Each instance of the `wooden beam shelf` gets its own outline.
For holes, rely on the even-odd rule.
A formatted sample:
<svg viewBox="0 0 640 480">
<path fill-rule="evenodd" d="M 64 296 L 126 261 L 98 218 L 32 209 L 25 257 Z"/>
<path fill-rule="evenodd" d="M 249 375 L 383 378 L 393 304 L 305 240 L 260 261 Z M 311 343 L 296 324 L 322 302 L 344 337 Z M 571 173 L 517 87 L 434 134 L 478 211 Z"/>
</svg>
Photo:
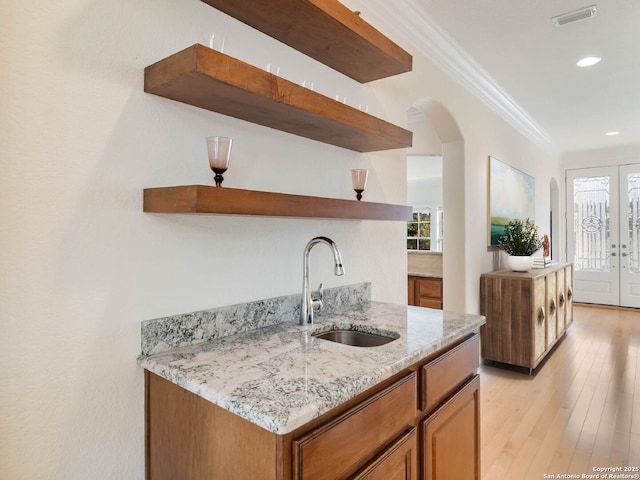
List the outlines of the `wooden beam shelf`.
<svg viewBox="0 0 640 480">
<path fill-rule="evenodd" d="M 412 132 L 399 127 L 311 90 L 204 46 L 196 44 L 145 68 L 144 91 L 258 124 L 359 152 L 368 152 L 410 147 L 412 143 Z"/>
<path fill-rule="evenodd" d="M 150 213 L 186 213 L 209 214 L 246 215 L 281 217 L 382 220 L 406 221 L 412 219 L 412 207 L 408 206 L 329 198 L 287 194 L 200 185 L 187 185 L 144 189 L 143 211 Z"/>
<path fill-rule="evenodd" d="M 276 39 L 344 74 L 362 83 L 410 71 L 412 67 L 412 56 L 390 40 L 356 14 L 336 0 L 202 0 L 203 2 Z"/>
</svg>

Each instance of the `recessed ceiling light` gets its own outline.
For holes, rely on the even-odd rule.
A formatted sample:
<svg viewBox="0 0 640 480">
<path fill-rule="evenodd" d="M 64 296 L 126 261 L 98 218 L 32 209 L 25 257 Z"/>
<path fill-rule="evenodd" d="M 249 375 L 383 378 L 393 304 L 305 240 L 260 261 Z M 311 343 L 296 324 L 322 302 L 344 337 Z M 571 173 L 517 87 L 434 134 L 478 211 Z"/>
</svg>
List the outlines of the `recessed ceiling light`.
<svg viewBox="0 0 640 480">
<path fill-rule="evenodd" d="M 576 62 L 576 66 L 582 67 L 586 67 L 594 65 L 598 63 L 602 60 L 601 57 L 586 57 Z"/>
<path fill-rule="evenodd" d="M 613 136 L 618 135 L 621 133 L 618 131 L 611 131 L 604 134 L 607 136 Z"/>
</svg>

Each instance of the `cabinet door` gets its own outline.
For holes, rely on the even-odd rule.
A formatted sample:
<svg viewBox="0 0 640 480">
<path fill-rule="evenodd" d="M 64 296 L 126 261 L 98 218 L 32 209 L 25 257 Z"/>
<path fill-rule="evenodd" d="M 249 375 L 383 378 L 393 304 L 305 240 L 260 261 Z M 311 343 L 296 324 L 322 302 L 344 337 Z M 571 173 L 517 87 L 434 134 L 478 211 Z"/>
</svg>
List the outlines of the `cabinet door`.
<svg viewBox="0 0 640 480">
<path fill-rule="evenodd" d="M 479 407 L 479 376 L 476 376 L 448 401 L 433 414 L 423 421 L 422 425 L 423 471 L 425 480 L 478 480 L 480 472 L 480 430 Z"/>
<path fill-rule="evenodd" d="M 416 278 L 415 281 L 416 282 L 415 299 L 417 305 L 423 307 L 438 309 L 442 309 L 442 278 Z"/>
<path fill-rule="evenodd" d="M 546 331 L 547 336 L 546 347 L 548 350 L 555 341 L 557 336 L 557 323 L 558 319 L 557 298 L 557 281 L 556 272 L 553 272 L 546 275 L 546 304 L 547 308 Z"/>
<path fill-rule="evenodd" d="M 545 294 L 544 276 L 535 281 L 530 278 L 495 275 L 481 276 L 481 313 L 486 316 L 486 324 L 481 327 L 481 352 L 485 359 L 531 368 L 537 357 L 544 352 L 545 339 L 544 320 L 541 325 L 536 321 L 540 312 L 544 312 Z"/>
<path fill-rule="evenodd" d="M 390 447 L 388 448 L 374 460 L 362 471 L 354 476 L 352 480 L 418 480 L 417 445 L 417 438 L 416 429 L 412 428 Z"/>
<path fill-rule="evenodd" d="M 556 287 L 557 295 L 556 299 L 557 307 L 557 314 L 556 337 L 560 337 L 566 328 L 566 304 L 565 281 L 565 269 L 561 269 L 556 272 L 557 289 Z"/>
<path fill-rule="evenodd" d="M 527 365 L 532 368 L 546 351 L 546 319 L 547 315 L 546 302 L 546 281 L 545 277 L 540 277 L 533 280 L 534 300 L 534 306 L 532 322 L 533 324 L 533 352 L 534 356 L 532 364 Z"/>
<path fill-rule="evenodd" d="M 573 269 L 572 265 L 568 265 L 565 269 L 565 295 L 566 299 L 565 308 L 565 330 L 573 321 Z"/>
</svg>

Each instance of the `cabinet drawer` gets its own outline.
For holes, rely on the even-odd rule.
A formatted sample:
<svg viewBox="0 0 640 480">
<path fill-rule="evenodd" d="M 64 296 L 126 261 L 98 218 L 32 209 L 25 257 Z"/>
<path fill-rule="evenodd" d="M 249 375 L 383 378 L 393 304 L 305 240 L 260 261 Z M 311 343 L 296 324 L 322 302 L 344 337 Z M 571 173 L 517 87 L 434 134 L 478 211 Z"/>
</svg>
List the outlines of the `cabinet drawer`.
<svg viewBox="0 0 640 480">
<path fill-rule="evenodd" d="M 450 395 L 459 387 L 476 374 L 479 364 L 479 335 L 475 334 L 453 349 L 420 368 L 421 382 L 421 396 L 420 408 L 426 412 L 434 408 Z"/>
<path fill-rule="evenodd" d="M 370 459 L 373 452 L 377 452 L 413 424 L 415 418 L 417 394 L 417 373 L 411 373 L 328 423 L 293 441 L 293 478 L 297 480 L 332 480 L 344 478 L 366 463 Z M 361 434 L 366 431 L 366 435 Z"/>
<path fill-rule="evenodd" d="M 442 309 L 442 301 L 436 299 L 420 298 L 419 301 L 418 306 L 436 309 Z"/>
</svg>

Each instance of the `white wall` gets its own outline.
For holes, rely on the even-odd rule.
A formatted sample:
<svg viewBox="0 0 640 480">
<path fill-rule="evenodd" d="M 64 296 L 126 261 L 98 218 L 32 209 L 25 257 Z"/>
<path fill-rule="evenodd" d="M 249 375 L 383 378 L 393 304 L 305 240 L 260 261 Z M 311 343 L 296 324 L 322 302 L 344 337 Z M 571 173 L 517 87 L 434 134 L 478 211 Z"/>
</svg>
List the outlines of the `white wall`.
<svg viewBox="0 0 640 480">
<path fill-rule="evenodd" d="M 565 153 L 561 159 L 561 165 L 563 169 L 587 168 L 592 167 L 622 165 L 636 163 L 640 163 L 640 145 L 634 144 L 609 148 L 586 150 L 578 150 Z M 564 175 L 561 182 L 564 183 Z"/>
<path fill-rule="evenodd" d="M 429 179 L 420 179 L 413 181 L 409 181 L 407 184 L 407 201 L 409 205 L 422 206 L 431 206 L 434 218 L 436 214 L 436 207 L 442 205 L 442 178 L 431 178 Z"/>
<path fill-rule="evenodd" d="M 469 311 L 477 311 L 478 274 L 493 269 L 493 255 L 486 248 L 486 157 L 491 154 L 535 176 L 541 221 L 549 194 L 544 189 L 552 169 L 548 158 L 427 61 L 415 58 L 415 72 L 362 86 L 197 1 L 152 0 L 103 2 L 68 0 L 55 2 L 3 1 L 0 29 L 0 52 L 4 69 L 0 78 L 2 166 L 0 177 L 1 224 L 0 337 L 0 411 L 3 415 L 0 442 L 0 473 L 10 480 L 143 479 L 144 473 L 143 371 L 135 364 L 139 349 L 139 324 L 144 319 L 298 292 L 300 285 L 302 248 L 311 237 L 322 234 L 333 238 L 342 250 L 347 276 L 332 278 L 329 251 L 314 249 L 313 283 L 323 281 L 330 286 L 372 281 L 374 300 L 404 302 L 406 298 L 405 225 L 401 222 L 370 222 L 143 214 L 142 187 L 212 182 L 203 138 L 212 134 L 232 136 L 235 143 L 224 186 L 352 199 L 349 169 L 370 168 L 365 200 L 394 203 L 406 202 L 405 151 L 357 154 L 143 93 L 143 67 L 196 42 L 205 42 L 213 31 L 226 36 L 226 53 L 258 66 L 281 65 L 281 75 L 295 81 L 313 79 L 317 92 L 345 95 L 351 103 L 368 103 L 370 113 L 404 126 L 407 108 L 418 98 L 431 97 L 443 103 L 457 121 L 464 136 L 464 181 L 462 185 L 459 259 L 466 269 L 464 304 Z"/>
<path fill-rule="evenodd" d="M 479 278 L 482 273 L 502 268 L 502 253 L 487 246 L 488 202 L 488 157 L 491 155 L 533 176 L 536 184 L 536 221 L 542 235 L 549 231 L 550 182 L 552 178 L 560 179 L 562 175 L 555 156 L 545 152 L 518 133 L 496 114 L 449 77 L 437 69 L 427 60 L 421 57 L 414 57 L 414 66 L 412 74 L 392 79 L 403 86 L 398 90 L 405 95 L 407 105 L 414 105 L 427 99 L 433 100 L 441 105 L 455 121 L 455 126 L 447 125 L 445 120 L 440 136 L 443 147 L 443 190 L 445 214 L 444 278 L 445 286 L 444 296 L 445 308 L 475 312 L 479 312 Z M 462 160 L 453 164 L 447 162 L 447 151 L 453 158 L 460 154 Z M 452 134 L 456 125 L 462 137 L 462 142 L 456 142 Z M 447 291 L 446 283 L 456 286 L 453 290 Z"/>
<path fill-rule="evenodd" d="M 419 114 L 408 115 L 408 126 L 414 133 L 413 142 L 412 147 L 407 149 L 407 155 L 422 155 L 441 156 L 442 152 L 442 143 L 432 124 L 423 112 Z M 421 112 L 421 104 L 412 106 Z"/>
</svg>

